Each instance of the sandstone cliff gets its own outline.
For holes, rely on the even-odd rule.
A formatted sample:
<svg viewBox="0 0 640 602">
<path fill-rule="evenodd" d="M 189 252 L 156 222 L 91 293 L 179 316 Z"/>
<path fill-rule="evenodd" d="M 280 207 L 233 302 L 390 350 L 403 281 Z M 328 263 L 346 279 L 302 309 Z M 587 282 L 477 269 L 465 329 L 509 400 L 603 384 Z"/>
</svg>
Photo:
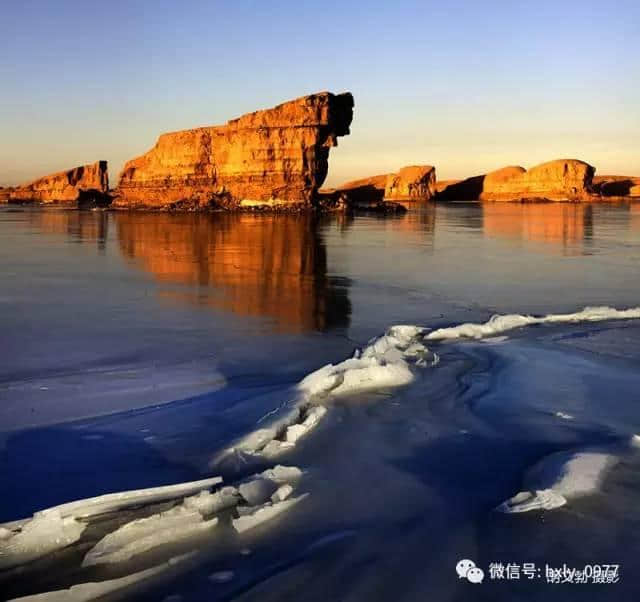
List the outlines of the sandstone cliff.
<svg viewBox="0 0 640 602">
<path fill-rule="evenodd" d="M 0 202 L 6 202 L 9 200 L 10 196 L 13 191 L 13 188 L 9 187 L 0 187 Z"/>
<path fill-rule="evenodd" d="M 347 182 L 336 188 L 320 190 L 323 195 L 332 196 L 337 198 L 343 196 L 347 199 L 348 203 L 357 205 L 362 204 L 383 202 L 385 189 L 388 176 L 393 174 L 382 174 Z"/>
<path fill-rule="evenodd" d="M 411 201 L 423 201 L 431 199 L 435 193 L 436 172 L 434 166 L 408 166 L 403 168 L 396 174 L 391 174 L 387 177 L 384 196 L 388 200 Z"/>
<path fill-rule="evenodd" d="M 595 168 L 582 161 L 571 159 L 551 161 L 534 167 L 527 171 L 521 166 L 509 166 L 484 175 L 472 177 L 452 184 L 444 188 L 439 194 L 440 198 L 455 200 L 479 200 L 502 201 L 537 199 L 552 200 L 592 200 L 593 183 Z"/>
<path fill-rule="evenodd" d="M 433 166 L 407 166 L 402 168 L 396 173 L 382 174 L 347 182 L 336 188 L 323 191 L 327 195 L 337 196 L 344 195 L 349 203 L 353 205 L 374 205 L 386 201 L 425 201 L 431 199 L 436 194 L 436 172 Z"/>
<path fill-rule="evenodd" d="M 92 164 L 80 166 L 69 170 L 59 172 L 45 176 L 25 185 L 17 187 L 10 192 L 8 201 L 33 201 L 45 203 L 77 203 L 92 202 L 103 203 L 108 202 L 108 170 L 106 161 L 98 161 Z"/>
<path fill-rule="evenodd" d="M 318 189 L 327 175 L 329 150 L 337 144 L 337 137 L 348 135 L 353 113 L 353 96 L 349 93 L 335 95 L 327 91 L 287 102 L 274 108 L 250 113 L 221 126 L 203 127 L 161 135 L 154 147 L 145 154 L 126 163 L 120 177 L 115 205 L 129 207 L 133 206 L 164 207 L 183 202 L 195 207 L 219 206 L 232 207 L 241 204 L 263 203 L 312 204 Z"/>
</svg>

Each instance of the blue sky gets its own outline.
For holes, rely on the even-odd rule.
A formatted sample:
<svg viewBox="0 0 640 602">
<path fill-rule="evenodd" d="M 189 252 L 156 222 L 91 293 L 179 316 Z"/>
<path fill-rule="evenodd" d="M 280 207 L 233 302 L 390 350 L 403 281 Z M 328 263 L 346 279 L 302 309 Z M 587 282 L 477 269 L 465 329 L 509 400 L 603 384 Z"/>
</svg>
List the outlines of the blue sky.
<svg viewBox="0 0 640 602">
<path fill-rule="evenodd" d="M 109 159 L 112 185 L 124 161 L 150 149 L 160 132 L 221 123 L 246 112 L 316 91 L 352 91 L 356 104 L 352 133 L 331 153 L 329 183 L 394 170 L 405 164 L 434 164 L 441 179 L 469 176 L 509 164 L 529 166 L 552 158 L 577 157 L 593 163 L 600 173 L 640 174 L 640 4 L 635 0 L 600 2 L 579 0 L 525 2 L 425 1 L 312 2 L 265 0 L 143 2 L 135 0 L 106 2 L 30 1 L 0 3 L 0 184 L 11 185 L 51 172 L 100 159 Z"/>
</svg>

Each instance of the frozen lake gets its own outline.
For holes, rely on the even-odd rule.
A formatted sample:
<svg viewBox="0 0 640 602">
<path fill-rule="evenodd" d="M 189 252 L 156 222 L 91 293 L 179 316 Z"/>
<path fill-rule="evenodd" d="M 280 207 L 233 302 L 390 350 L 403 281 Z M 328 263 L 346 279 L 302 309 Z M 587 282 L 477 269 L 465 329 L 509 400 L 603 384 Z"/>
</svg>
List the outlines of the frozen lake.
<svg viewBox="0 0 640 602">
<path fill-rule="evenodd" d="M 82 515 L 74 505 L 27 539 L 24 524 L 0 529 L 0 587 L 8 599 L 92 582 L 111 583 L 114 599 L 185 601 L 208 600 L 608 600 L 640 597 L 640 431 L 640 205 L 514 204 L 430 205 L 393 218 L 329 216 L 178 215 L 0 208 L 0 523 L 25 519 L 39 510 L 105 494 L 198 481 L 220 475 L 235 488 L 245 477 L 280 464 L 299 467 L 303 475 L 279 494 L 298 501 L 254 529 L 227 508 L 208 529 L 197 512 L 182 516 L 183 499 L 201 490 L 191 485 L 178 498 L 163 497 Z M 554 583 L 548 570 L 588 566 L 618 565 L 616 583 Z M 482 584 L 457 576 L 456 563 L 469 558 L 485 573 Z M 57 538 L 58 519 L 69 542 L 45 553 L 33 549 Z M 85 559 L 101 552 L 103 563 L 89 566 Z M 494 314 L 511 315 L 483 326 Z M 506 577 L 498 567 L 517 564 Z M 389 332 L 393 325 L 416 326 Z"/>
</svg>

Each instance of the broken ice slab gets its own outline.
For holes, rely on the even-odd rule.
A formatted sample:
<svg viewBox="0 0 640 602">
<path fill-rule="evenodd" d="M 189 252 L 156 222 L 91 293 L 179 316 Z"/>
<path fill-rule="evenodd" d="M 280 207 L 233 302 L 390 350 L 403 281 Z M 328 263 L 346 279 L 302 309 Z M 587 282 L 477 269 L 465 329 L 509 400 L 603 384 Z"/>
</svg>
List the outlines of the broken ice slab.
<svg viewBox="0 0 640 602">
<path fill-rule="evenodd" d="M 19 531 L 14 532 L 7 529 L 3 529 L 0 541 L 0 570 L 6 569 L 26 563 L 72 544 L 79 540 L 87 525 L 78 521 L 71 517 L 62 517 L 59 512 L 53 511 L 35 517 L 31 520 L 25 523 Z"/>
<path fill-rule="evenodd" d="M 283 501 L 293 492 L 293 488 L 290 484 L 285 484 L 280 486 L 271 497 L 271 503 L 277 503 Z"/>
<path fill-rule="evenodd" d="M 238 486 L 239 495 L 251 506 L 255 506 L 267 502 L 276 492 L 281 485 L 294 483 L 302 476 L 302 472 L 298 467 L 277 465 L 275 467 L 266 470 L 261 473 L 249 477 Z"/>
<path fill-rule="evenodd" d="M 105 494 L 100 496 L 73 501 L 36 512 L 33 516 L 34 518 L 53 512 L 57 513 L 62 517 L 72 516 L 76 518 L 86 518 L 100 514 L 115 511 L 132 506 L 143 505 L 165 501 L 196 493 L 222 483 L 222 477 L 214 477 L 206 479 L 163 486 Z M 21 526 L 34 519 L 24 519 L 16 522 L 2 524 L 0 527 L 12 528 Z"/>
<path fill-rule="evenodd" d="M 205 490 L 193 496 L 184 498 L 183 505 L 187 508 L 194 509 L 204 516 L 210 515 L 228 508 L 235 506 L 240 500 L 240 494 L 237 488 L 229 486 L 212 493 Z"/>
<path fill-rule="evenodd" d="M 0 568 L 8 568 L 26 563 L 72 544 L 78 540 L 87 526 L 85 522 L 77 519 L 85 519 L 93 516 L 126 508 L 170 500 L 205 490 L 222 482 L 222 477 L 213 477 L 208 479 L 152 488 L 113 493 L 71 502 L 36 512 L 31 518 L 0 525 Z"/>
<path fill-rule="evenodd" d="M 294 442 L 274 440 L 271 441 L 261 450 L 261 454 L 266 457 L 272 457 L 280 454 L 284 452 L 289 450 L 294 447 Z"/>
<path fill-rule="evenodd" d="M 233 526 L 238 533 L 243 533 L 271 519 L 289 509 L 309 495 L 307 493 L 299 496 L 275 503 L 268 503 L 258 507 L 252 512 L 243 515 L 236 519 L 232 519 Z"/>
<path fill-rule="evenodd" d="M 167 511 L 153 515 L 149 517 L 132 521 L 103 537 L 87 554 L 82 563 L 83 567 L 128 561 L 133 556 L 141 554 L 161 545 L 179 541 L 190 537 L 216 526 L 218 522 L 217 517 L 206 521 L 197 510 L 178 506 Z"/>
</svg>

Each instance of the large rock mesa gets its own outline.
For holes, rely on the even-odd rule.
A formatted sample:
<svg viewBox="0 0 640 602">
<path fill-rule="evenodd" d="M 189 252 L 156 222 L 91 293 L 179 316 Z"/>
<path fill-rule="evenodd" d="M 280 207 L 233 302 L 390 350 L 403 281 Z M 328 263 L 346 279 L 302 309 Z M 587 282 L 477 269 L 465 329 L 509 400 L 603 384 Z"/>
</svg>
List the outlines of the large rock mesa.
<svg viewBox="0 0 640 602">
<path fill-rule="evenodd" d="M 353 96 L 349 93 L 337 94 L 322 92 L 286 102 L 271 109 L 257 111 L 229 121 L 226 125 L 196 128 L 161 135 L 153 148 L 143 155 L 126 163 L 120 177 L 115 205 L 128 207 L 141 206 L 160 208 L 184 204 L 196 208 L 223 206 L 298 204 L 313 205 L 317 190 L 327 176 L 329 149 L 337 144 L 337 137 L 348 135 L 353 115 Z"/>
</svg>

